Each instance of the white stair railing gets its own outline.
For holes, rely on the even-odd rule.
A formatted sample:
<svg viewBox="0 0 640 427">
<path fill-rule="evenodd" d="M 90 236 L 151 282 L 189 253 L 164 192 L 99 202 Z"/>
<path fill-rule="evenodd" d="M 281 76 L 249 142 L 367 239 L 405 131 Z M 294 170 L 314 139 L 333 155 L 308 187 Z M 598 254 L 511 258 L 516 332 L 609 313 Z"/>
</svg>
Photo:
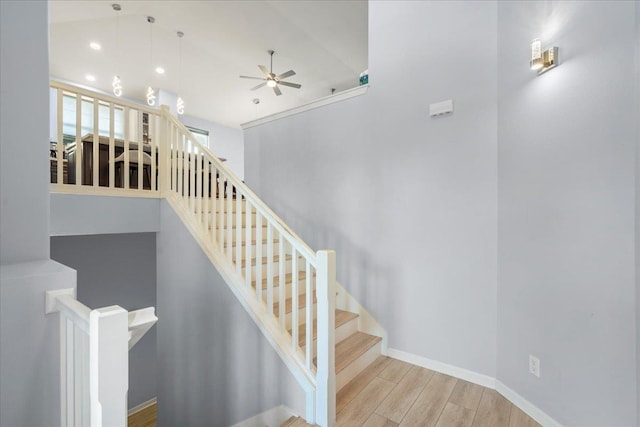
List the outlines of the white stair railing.
<svg viewBox="0 0 640 427">
<path fill-rule="evenodd" d="M 335 297 L 335 253 L 331 251 L 313 251 L 232 172 L 206 147 L 200 144 L 186 127 L 165 110 L 167 140 L 162 142 L 169 149 L 160 166 L 163 194 L 186 223 L 203 248 L 210 256 L 234 291 L 281 356 L 307 393 L 307 421 L 325 427 L 335 423 L 335 372 L 334 353 Z"/>
<path fill-rule="evenodd" d="M 128 359 L 131 337 L 135 336 L 137 341 L 157 320 L 151 307 L 129 313 L 118 305 L 92 310 L 76 300 L 74 288 L 46 292 L 45 307 L 45 314 L 60 312 L 61 386 L 61 427 L 90 427 L 127 426 Z"/>
<path fill-rule="evenodd" d="M 52 80 L 51 85 L 57 101 L 50 158 L 52 191 L 64 193 L 166 198 L 282 359 L 306 393 L 306 421 L 325 427 L 333 425 L 335 418 L 334 314 L 336 289 L 335 254 L 331 251 L 313 251 L 206 147 L 200 144 L 186 127 L 164 107 L 156 109 Z"/>
</svg>

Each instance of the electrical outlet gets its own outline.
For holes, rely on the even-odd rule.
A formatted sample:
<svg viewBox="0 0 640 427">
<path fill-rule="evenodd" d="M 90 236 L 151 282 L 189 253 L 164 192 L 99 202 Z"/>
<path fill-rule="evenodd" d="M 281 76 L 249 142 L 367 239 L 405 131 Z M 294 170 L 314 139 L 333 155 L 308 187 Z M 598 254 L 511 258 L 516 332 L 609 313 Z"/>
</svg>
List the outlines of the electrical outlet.
<svg viewBox="0 0 640 427">
<path fill-rule="evenodd" d="M 539 378 L 540 378 L 540 359 L 530 354 L 529 358 L 529 372 L 533 375 Z"/>
</svg>

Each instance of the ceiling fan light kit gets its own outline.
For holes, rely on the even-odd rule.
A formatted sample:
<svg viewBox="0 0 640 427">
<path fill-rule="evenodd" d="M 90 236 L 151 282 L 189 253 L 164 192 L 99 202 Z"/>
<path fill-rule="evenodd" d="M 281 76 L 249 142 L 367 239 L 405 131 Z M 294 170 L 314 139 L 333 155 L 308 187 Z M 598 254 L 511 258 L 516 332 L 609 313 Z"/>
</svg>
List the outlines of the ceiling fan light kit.
<svg viewBox="0 0 640 427">
<path fill-rule="evenodd" d="M 298 89 L 302 88 L 300 84 L 287 82 L 283 80 L 296 74 L 292 69 L 284 73 L 277 75 L 273 72 L 273 55 L 276 51 L 270 50 L 267 52 L 270 56 L 270 70 L 262 65 L 257 65 L 264 75 L 264 77 L 254 77 L 241 75 L 240 78 L 260 80 L 264 82 L 250 89 L 253 91 L 266 86 L 272 88 L 276 96 L 280 96 L 282 93 L 279 87 L 281 85 Z"/>
</svg>

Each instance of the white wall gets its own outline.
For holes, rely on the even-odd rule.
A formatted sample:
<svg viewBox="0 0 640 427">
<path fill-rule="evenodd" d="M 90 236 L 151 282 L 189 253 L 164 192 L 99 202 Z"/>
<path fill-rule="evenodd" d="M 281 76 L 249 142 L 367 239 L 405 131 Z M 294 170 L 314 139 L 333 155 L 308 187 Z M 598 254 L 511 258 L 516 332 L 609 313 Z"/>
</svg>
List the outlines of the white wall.
<svg viewBox="0 0 640 427">
<path fill-rule="evenodd" d="M 213 153 L 219 157 L 226 158 L 226 164 L 240 179 L 244 179 L 245 166 L 244 159 L 244 139 L 243 130 L 232 128 L 202 119 L 186 115 L 183 115 L 178 117 L 181 122 L 187 126 L 209 131 L 209 147 Z"/>
<path fill-rule="evenodd" d="M 498 6 L 498 82 L 499 202 L 498 379 L 565 425 L 596 426 L 627 426 L 636 424 L 634 244 L 634 169 L 636 126 L 634 119 L 634 76 L 635 29 L 633 2 L 541 2 L 499 1 Z M 561 66 L 539 77 L 528 69 L 523 52 L 537 35 L 546 44 L 559 45 Z M 541 379 L 528 374 L 529 353 L 541 359 Z"/>
<path fill-rule="evenodd" d="M 161 202 L 161 230 L 157 235 L 157 311 L 158 319 L 158 375 L 159 426 L 200 426 L 204 425 L 229 426 L 269 409 L 283 404 L 304 415 L 304 394 L 289 371 L 237 299 L 179 218 L 165 200 Z"/>
<path fill-rule="evenodd" d="M 246 182 L 315 249 L 336 249 L 339 280 L 388 330 L 390 347 L 495 377 L 496 344 L 497 124 L 496 89 L 497 80 L 496 51 L 497 11 L 495 2 L 398 2 L 374 1 L 369 3 L 369 72 L 371 88 L 365 95 L 245 130 Z M 453 98 L 456 110 L 452 116 L 431 120 L 427 104 Z"/>
<path fill-rule="evenodd" d="M 49 214 L 48 190 L 49 170 L 48 149 L 49 145 L 48 48 L 48 6 L 46 2 L 29 1 L 21 2 L 3 0 L 0 4 L 0 109 L 0 264 L 4 265 L 49 258 L 48 218 Z"/>
</svg>

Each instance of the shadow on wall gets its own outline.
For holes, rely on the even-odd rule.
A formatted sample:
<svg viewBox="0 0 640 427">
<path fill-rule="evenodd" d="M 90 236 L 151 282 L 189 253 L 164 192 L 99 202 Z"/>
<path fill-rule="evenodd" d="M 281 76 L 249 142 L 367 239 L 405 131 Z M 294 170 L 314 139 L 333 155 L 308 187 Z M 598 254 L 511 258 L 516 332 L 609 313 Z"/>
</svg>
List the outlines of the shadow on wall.
<svg viewBox="0 0 640 427">
<path fill-rule="evenodd" d="M 336 251 L 337 273 L 337 280 L 376 320 L 388 330 L 395 327 L 397 322 L 395 316 L 402 311 L 397 295 L 392 287 L 402 278 L 398 277 L 399 270 L 386 265 L 373 257 L 367 250 L 354 244 L 350 239 L 337 229 L 311 220 L 294 205 L 288 205 L 279 201 L 273 201 L 270 206 L 294 232 L 298 234 L 313 250 L 332 250 Z"/>
</svg>

